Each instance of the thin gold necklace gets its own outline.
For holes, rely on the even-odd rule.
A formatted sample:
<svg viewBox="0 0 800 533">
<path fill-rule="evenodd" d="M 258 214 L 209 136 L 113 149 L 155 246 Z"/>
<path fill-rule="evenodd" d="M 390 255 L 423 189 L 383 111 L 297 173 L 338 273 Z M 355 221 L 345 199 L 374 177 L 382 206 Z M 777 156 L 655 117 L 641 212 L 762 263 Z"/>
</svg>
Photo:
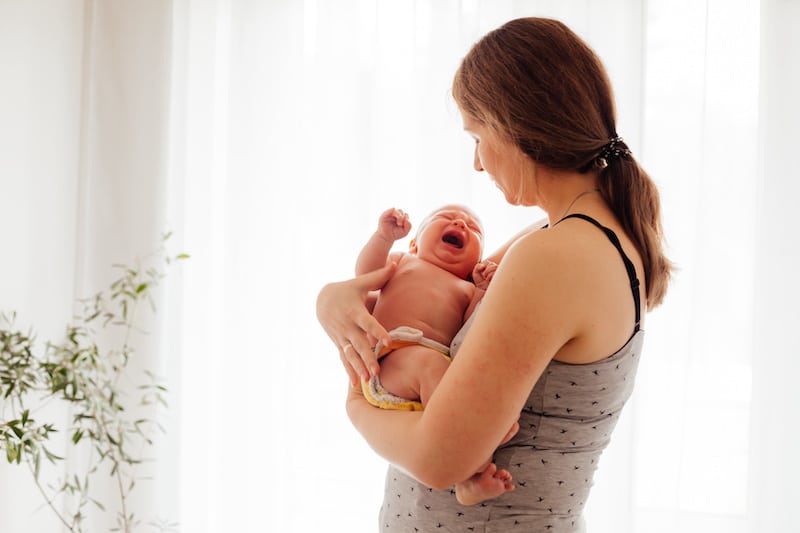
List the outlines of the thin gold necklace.
<svg viewBox="0 0 800 533">
<path fill-rule="evenodd" d="M 562 220 L 563 220 L 570 210 L 578 200 L 584 196 L 594 192 L 599 192 L 599 189 L 598 188 L 587 190 L 580 193 L 572 200 L 556 223 L 556 224 Z"/>
</svg>

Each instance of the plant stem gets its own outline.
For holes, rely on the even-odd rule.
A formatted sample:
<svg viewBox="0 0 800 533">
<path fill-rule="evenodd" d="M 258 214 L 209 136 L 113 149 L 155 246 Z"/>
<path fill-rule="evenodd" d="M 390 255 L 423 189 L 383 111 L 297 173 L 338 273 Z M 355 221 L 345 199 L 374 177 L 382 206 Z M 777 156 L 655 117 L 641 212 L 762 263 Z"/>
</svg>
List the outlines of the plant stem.
<svg viewBox="0 0 800 533">
<path fill-rule="evenodd" d="M 44 498 L 46 503 L 51 509 L 66 528 L 73 532 L 75 531 L 73 525 L 70 525 L 55 506 L 51 499 L 42 486 L 38 479 L 34 474 L 34 467 L 31 463 L 32 460 L 29 456 L 26 461 L 33 477 L 35 485 Z"/>
<path fill-rule="evenodd" d="M 98 412 L 97 408 L 93 404 L 91 413 L 99 428 L 102 436 L 103 443 L 107 446 L 114 470 L 120 496 L 121 510 L 123 518 L 124 533 L 130 533 L 130 525 L 128 519 L 126 501 L 126 493 L 122 477 L 122 467 L 121 469 L 122 460 L 118 455 L 116 447 L 110 440 L 108 428 L 104 417 Z M 102 391 L 95 389 L 92 395 L 103 395 Z"/>
</svg>

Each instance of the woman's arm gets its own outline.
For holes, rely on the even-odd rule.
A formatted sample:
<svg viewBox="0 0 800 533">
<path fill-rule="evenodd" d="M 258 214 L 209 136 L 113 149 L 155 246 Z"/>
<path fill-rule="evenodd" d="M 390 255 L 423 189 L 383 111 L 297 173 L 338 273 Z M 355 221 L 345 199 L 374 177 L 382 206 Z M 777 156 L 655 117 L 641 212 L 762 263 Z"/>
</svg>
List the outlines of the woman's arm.
<svg viewBox="0 0 800 533">
<path fill-rule="evenodd" d="M 348 413 L 352 422 L 372 447 L 382 456 L 428 486 L 439 489 L 447 487 L 472 475 L 493 452 L 518 417 L 533 386 L 553 356 L 575 335 L 576 321 L 569 312 L 580 301 L 564 288 L 572 275 L 568 266 L 573 256 L 546 233 L 529 236 L 509 251 L 496 273 L 483 300 L 481 309 L 453 362 L 422 412 L 387 411 L 373 408 L 355 391 L 348 396 Z M 563 298 L 561 292 L 568 292 L 569 298 Z"/>
<path fill-rule="evenodd" d="M 378 454 L 385 458 L 395 454 L 392 443 L 402 442 L 408 439 L 416 439 L 409 436 L 409 432 L 419 429 L 421 412 L 415 412 L 377 409 L 365 400 L 360 386 L 353 386 L 349 388 L 347 399 L 347 412 L 356 427 L 365 429 L 366 434 L 362 431 L 368 442 Z M 426 485 L 439 490 L 452 486 L 455 482 L 438 485 L 433 477 L 429 477 L 424 474 L 410 474 Z M 515 421 L 503 436 L 494 448 L 506 443 L 519 431 L 519 424 Z M 487 464 L 485 457 L 479 468 L 471 470 L 467 477 L 458 481 L 471 478 L 477 471 L 482 470 Z M 433 470 L 422 465 L 417 469 L 422 472 L 434 472 Z M 377 438 L 378 431 L 369 428 L 381 428 L 381 438 Z M 396 461 L 395 466 L 401 466 Z M 394 420 L 387 420 L 388 416 Z M 389 431 L 388 435 L 385 430 Z"/>
</svg>

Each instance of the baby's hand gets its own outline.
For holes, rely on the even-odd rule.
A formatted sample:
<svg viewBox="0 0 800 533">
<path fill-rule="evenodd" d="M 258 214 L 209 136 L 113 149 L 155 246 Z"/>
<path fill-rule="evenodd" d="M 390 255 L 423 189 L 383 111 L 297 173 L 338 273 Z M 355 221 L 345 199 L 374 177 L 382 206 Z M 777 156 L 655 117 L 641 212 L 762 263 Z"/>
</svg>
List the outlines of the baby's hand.
<svg viewBox="0 0 800 533">
<path fill-rule="evenodd" d="M 492 278 L 497 268 L 497 264 L 489 260 L 485 260 L 476 264 L 473 270 L 472 275 L 473 281 L 476 287 L 484 290 L 488 288 L 488 285 Z"/>
<path fill-rule="evenodd" d="M 411 224 L 407 214 L 400 209 L 390 208 L 380 215 L 378 232 L 385 240 L 393 242 L 408 235 L 411 229 Z"/>
</svg>

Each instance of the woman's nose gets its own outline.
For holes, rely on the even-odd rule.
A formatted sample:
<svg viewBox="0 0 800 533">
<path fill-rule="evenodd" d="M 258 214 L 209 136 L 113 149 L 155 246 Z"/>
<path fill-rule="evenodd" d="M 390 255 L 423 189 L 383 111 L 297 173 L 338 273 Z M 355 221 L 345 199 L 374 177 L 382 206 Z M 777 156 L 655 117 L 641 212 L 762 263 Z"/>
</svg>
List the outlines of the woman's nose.
<svg viewBox="0 0 800 533">
<path fill-rule="evenodd" d="M 480 172 L 484 170 L 482 166 L 478 152 L 478 149 L 476 145 L 474 152 L 474 157 L 473 166 L 475 170 Z"/>
</svg>

